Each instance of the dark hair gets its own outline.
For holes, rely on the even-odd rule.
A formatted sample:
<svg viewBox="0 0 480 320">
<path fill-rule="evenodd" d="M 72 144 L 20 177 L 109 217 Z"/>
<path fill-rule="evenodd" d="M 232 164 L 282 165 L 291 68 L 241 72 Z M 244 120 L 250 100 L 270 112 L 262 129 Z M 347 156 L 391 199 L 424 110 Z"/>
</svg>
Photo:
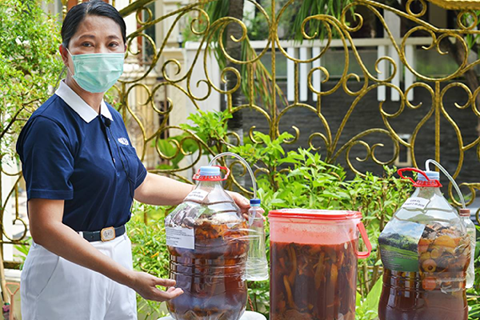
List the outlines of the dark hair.
<svg viewBox="0 0 480 320">
<path fill-rule="evenodd" d="M 68 12 L 63 22 L 61 32 L 63 46 L 68 48 L 69 42 L 72 37 L 77 31 L 79 24 L 89 15 L 95 15 L 109 18 L 115 21 L 120 27 L 124 43 L 126 43 L 126 25 L 120 13 L 111 5 L 100 0 L 93 0 L 91 1 L 82 3 L 71 8 Z"/>
</svg>

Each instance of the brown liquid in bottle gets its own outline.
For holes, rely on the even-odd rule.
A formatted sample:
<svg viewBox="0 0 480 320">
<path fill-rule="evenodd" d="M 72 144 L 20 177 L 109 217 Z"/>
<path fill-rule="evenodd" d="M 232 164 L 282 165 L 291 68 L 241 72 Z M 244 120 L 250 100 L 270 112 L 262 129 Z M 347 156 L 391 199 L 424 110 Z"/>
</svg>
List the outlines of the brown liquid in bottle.
<svg viewBox="0 0 480 320">
<path fill-rule="evenodd" d="M 243 276 L 248 246 L 246 239 L 246 223 L 242 222 L 235 227 L 223 225 L 215 225 L 205 221 L 195 227 L 195 250 L 168 247 L 170 254 L 170 278 L 176 280 L 176 287 L 183 288 L 184 294 L 168 302 L 167 307 L 173 317 L 178 320 L 232 320 L 239 319 L 244 312 L 247 295 L 247 288 Z"/>
<path fill-rule="evenodd" d="M 270 299 L 271 303 L 270 320 L 334 320 L 338 319 L 349 320 L 355 320 L 355 309 L 357 266 L 356 248 L 357 240 L 335 245 L 308 245 L 304 244 L 271 242 L 271 280 Z"/>
<path fill-rule="evenodd" d="M 422 286 L 434 285 L 429 283 L 424 284 L 420 277 L 419 273 L 413 272 L 405 272 L 393 271 L 386 269 L 383 278 L 383 289 L 379 304 L 379 320 L 425 320 L 429 319 L 436 320 L 466 320 L 468 317 L 468 307 L 466 297 L 465 290 L 449 293 L 444 293 L 440 289 L 426 290 Z M 436 281 L 432 279 L 426 281 Z"/>
<path fill-rule="evenodd" d="M 404 272 L 385 269 L 383 277 L 383 288 L 379 304 L 379 320 L 468 320 L 468 308 L 465 289 L 466 272 L 470 255 L 468 236 L 460 237 L 459 232 L 453 227 L 447 228 L 435 225 L 426 228 L 418 244 L 419 260 L 419 272 Z"/>
</svg>

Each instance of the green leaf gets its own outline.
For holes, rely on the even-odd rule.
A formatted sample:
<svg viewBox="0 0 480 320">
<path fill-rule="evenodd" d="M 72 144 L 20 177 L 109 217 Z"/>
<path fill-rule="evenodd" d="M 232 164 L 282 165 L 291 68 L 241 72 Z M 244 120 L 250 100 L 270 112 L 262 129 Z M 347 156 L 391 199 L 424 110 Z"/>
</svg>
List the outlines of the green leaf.
<svg viewBox="0 0 480 320">
<path fill-rule="evenodd" d="M 362 298 L 359 292 L 357 290 L 356 293 L 356 300 L 357 314 L 359 310 L 358 310 L 361 305 Z"/>
<path fill-rule="evenodd" d="M 375 319 L 378 315 L 378 306 L 381 293 L 383 285 L 382 277 L 380 277 L 375 284 L 371 290 L 366 298 L 357 309 L 357 312 L 359 315 L 363 315 L 362 320 L 370 320 Z"/>
</svg>

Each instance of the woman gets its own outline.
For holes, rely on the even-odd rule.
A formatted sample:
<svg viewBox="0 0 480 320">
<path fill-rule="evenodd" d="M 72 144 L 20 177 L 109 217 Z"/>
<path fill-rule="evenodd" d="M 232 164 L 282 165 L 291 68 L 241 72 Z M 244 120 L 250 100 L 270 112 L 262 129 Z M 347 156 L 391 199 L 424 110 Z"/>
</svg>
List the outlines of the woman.
<svg viewBox="0 0 480 320">
<path fill-rule="evenodd" d="M 130 209 L 133 198 L 144 203 L 158 205 L 176 205 L 192 190 L 192 186 L 164 177 L 147 173 L 130 142 L 120 114 L 103 101 L 104 94 L 118 79 L 123 71 L 126 31 L 125 23 L 115 8 L 101 1 L 90 1 L 73 7 L 65 18 L 61 33 L 63 42 L 59 50 L 68 72 L 55 94 L 32 115 L 19 136 L 17 151 L 21 159 L 27 189 L 30 230 L 34 243 L 26 260 L 21 281 L 22 316 L 24 320 L 103 319 L 136 319 L 135 291 L 146 299 L 161 301 L 172 299 L 182 294 L 182 290 L 174 287 L 176 282 L 132 270 L 131 243 L 125 233 L 125 223 L 130 219 Z M 244 212 L 248 206 L 248 201 L 237 193 L 230 193 Z M 157 286 L 168 287 L 166 291 L 159 290 Z"/>
</svg>

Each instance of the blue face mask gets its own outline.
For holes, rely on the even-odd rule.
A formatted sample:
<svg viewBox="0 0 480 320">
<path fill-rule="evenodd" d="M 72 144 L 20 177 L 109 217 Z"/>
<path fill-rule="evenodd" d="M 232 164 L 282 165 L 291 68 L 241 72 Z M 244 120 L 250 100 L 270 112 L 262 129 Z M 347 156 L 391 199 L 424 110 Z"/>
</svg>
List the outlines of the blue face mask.
<svg viewBox="0 0 480 320">
<path fill-rule="evenodd" d="M 72 58 L 74 69 L 73 78 L 82 89 L 92 93 L 98 93 L 105 92 L 114 85 L 123 73 L 124 57 L 125 53 L 106 53 L 84 54 L 72 55 L 68 49 L 67 50 Z"/>
</svg>

